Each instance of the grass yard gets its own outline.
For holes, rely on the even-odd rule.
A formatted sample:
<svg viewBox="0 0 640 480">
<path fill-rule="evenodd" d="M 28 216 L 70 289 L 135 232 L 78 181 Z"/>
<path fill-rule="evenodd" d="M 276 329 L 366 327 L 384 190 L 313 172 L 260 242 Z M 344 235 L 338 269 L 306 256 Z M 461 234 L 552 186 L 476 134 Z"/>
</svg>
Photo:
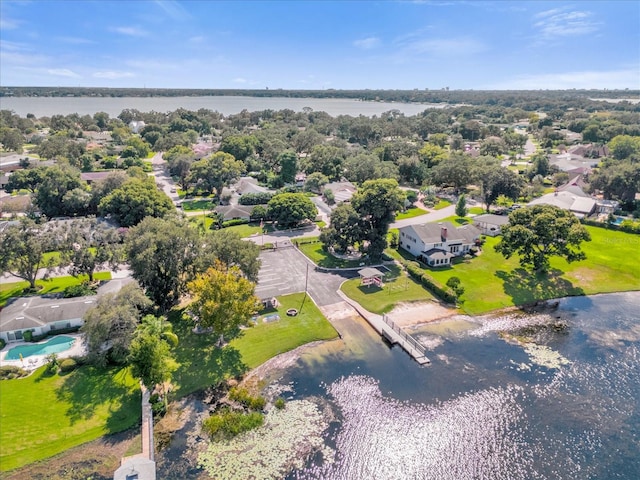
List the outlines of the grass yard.
<svg viewBox="0 0 640 480">
<path fill-rule="evenodd" d="M 637 260 L 640 243 L 640 236 L 594 227 L 586 226 L 593 240 L 582 245 L 587 257 L 585 261 L 570 263 L 558 258 L 551 258 L 551 271 L 548 276 L 537 276 L 521 268 L 516 255 L 507 260 L 493 250 L 493 246 L 498 243 L 500 237 L 486 239 L 482 254 L 468 262 L 459 263 L 448 268 L 429 271 L 432 276 L 444 283 L 452 276 L 459 277 L 465 290 L 462 307 L 468 314 L 481 314 L 495 309 L 524 304 L 537 300 L 563 297 L 573 295 L 604 293 L 619 291 L 640 290 L 640 264 Z"/>
<path fill-rule="evenodd" d="M 412 218 L 423 215 L 428 213 L 427 211 L 415 206 L 407 209 L 405 212 L 401 212 L 396 215 L 395 220 L 396 221 L 405 219 Z"/>
<path fill-rule="evenodd" d="M 194 227 L 202 230 L 203 226 L 204 221 L 204 228 L 207 232 L 211 227 L 212 223 L 214 222 L 213 218 L 207 216 L 204 215 L 200 215 L 187 217 L 189 222 L 193 224 Z"/>
<path fill-rule="evenodd" d="M 210 199 L 198 199 L 196 200 L 185 200 L 181 203 L 183 211 L 192 211 L 213 210 L 216 205 L 214 201 Z"/>
<path fill-rule="evenodd" d="M 84 366 L 65 376 L 46 375 L 44 366 L 27 378 L 0 381 L 0 471 L 7 471 L 48 457 L 101 436 L 131 428 L 140 421 L 140 396 L 138 382 L 131 377 L 128 368 L 99 369 L 89 366 Z M 338 334 L 309 298 L 302 293 L 279 297 L 280 308 L 263 313 L 269 314 L 278 313 L 281 320 L 270 323 L 261 322 L 246 330 L 223 349 L 214 347 L 217 335 L 196 335 L 191 332 L 191 324 L 182 318 L 182 310 L 172 310 L 170 317 L 180 341 L 175 353 L 180 366 L 174 375 L 175 395 L 179 398 L 218 383 L 226 378 L 240 375 L 278 354 L 286 352 L 309 342 L 336 338 Z M 286 316 L 286 309 L 295 308 L 300 311 L 296 317 Z"/>
<path fill-rule="evenodd" d="M 260 234 L 263 229 L 261 228 L 259 223 L 248 223 L 250 224 L 237 225 L 225 228 L 225 230 L 235 231 L 241 238 L 246 238 L 256 234 Z"/>
<path fill-rule="evenodd" d="M 451 202 L 447 200 L 442 199 L 432 208 L 435 210 L 439 210 L 445 208 L 450 205 L 451 205 Z"/>
<path fill-rule="evenodd" d="M 37 280 L 35 284 L 43 288 L 37 292 L 37 296 L 49 293 L 59 293 L 64 291 L 67 287 L 80 284 L 89 278 L 85 275 L 77 277 L 72 276 L 56 277 L 46 280 Z M 25 281 L 11 283 L 4 283 L 0 284 L 0 307 L 5 305 L 8 299 L 14 297 L 23 295 L 23 290 L 29 287 L 29 282 Z M 94 274 L 94 280 L 111 280 L 111 272 L 99 272 Z"/>
<path fill-rule="evenodd" d="M 0 433 L 0 471 L 7 471 L 51 456 L 104 435 L 128 429 L 138 421 L 140 416 L 140 392 L 138 382 L 131 377 L 128 369 L 97 370 L 87 366 L 78 369 L 64 376 L 46 374 L 43 366 L 28 378 L 0 381 L 1 424 Z"/>
<path fill-rule="evenodd" d="M 430 223 L 449 222 L 450 222 L 456 227 L 471 223 L 472 219 L 471 217 L 460 217 L 456 215 L 453 215 Z"/>
<path fill-rule="evenodd" d="M 478 215 L 486 213 L 484 209 L 481 207 L 472 207 L 468 208 L 468 214 L 473 214 Z"/>
<path fill-rule="evenodd" d="M 304 293 L 277 297 L 281 305 L 276 311 L 272 310 L 267 314 L 279 313 L 280 320 L 269 324 L 259 321 L 257 325 L 242 331 L 241 336 L 232 340 L 228 347 L 221 349 L 214 347 L 218 336 L 207 334 L 196 335 L 191 332 L 191 323 L 182 317 L 182 311 L 173 311 L 170 318 L 174 326 L 174 331 L 181 339 L 176 351 L 176 357 L 180 366 L 174 375 L 174 382 L 178 387 L 176 394 L 181 397 L 218 383 L 226 378 L 240 375 L 249 369 L 254 368 L 276 355 L 292 350 L 301 345 L 318 340 L 327 340 L 337 337 L 337 333 L 311 300 L 307 297 L 302 308 Z M 290 308 L 299 309 L 299 314 L 294 317 L 287 316 L 285 311 Z"/>
<path fill-rule="evenodd" d="M 321 247 L 324 245 L 319 241 L 319 237 L 309 237 L 298 241 L 298 248 L 312 261 L 319 266 L 327 268 L 351 268 L 360 266 L 361 260 L 348 260 L 335 257 Z M 303 241 L 306 243 L 301 243 Z"/>
<path fill-rule="evenodd" d="M 385 274 L 384 284 L 382 288 L 373 285 L 369 286 L 361 286 L 359 278 L 349 280 L 342 284 L 341 290 L 350 298 L 359 303 L 370 312 L 381 314 L 389 312 L 397 304 L 401 302 L 427 301 L 435 298 L 418 283 L 411 279 L 399 266 L 391 265 L 389 273 Z"/>
</svg>

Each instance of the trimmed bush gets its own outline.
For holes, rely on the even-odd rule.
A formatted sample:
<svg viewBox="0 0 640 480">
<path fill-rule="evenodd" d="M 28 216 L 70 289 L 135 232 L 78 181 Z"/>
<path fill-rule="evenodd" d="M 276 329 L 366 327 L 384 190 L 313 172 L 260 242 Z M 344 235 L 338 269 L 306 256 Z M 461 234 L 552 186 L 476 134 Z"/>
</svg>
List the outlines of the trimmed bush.
<svg viewBox="0 0 640 480">
<path fill-rule="evenodd" d="M 262 205 L 266 204 L 270 201 L 274 194 L 265 192 L 263 193 L 248 193 L 240 196 L 238 203 L 241 205 Z"/>
<path fill-rule="evenodd" d="M 63 298 L 68 298 L 86 296 L 94 295 L 96 293 L 95 289 L 90 287 L 88 283 L 83 283 L 79 285 L 73 285 L 66 288 L 63 293 Z"/>
<path fill-rule="evenodd" d="M 59 373 L 61 374 L 65 374 L 70 372 L 74 370 L 78 367 L 78 365 L 75 359 L 71 358 L 65 358 L 59 362 Z"/>
<path fill-rule="evenodd" d="M 222 228 L 230 227 L 233 226 L 246 224 L 250 223 L 250 219 L 232 219 L 234 220 L 229 220 L 222 223 Z"/>
<path fill-rule="evenodd" d="M 285 400 L 282 398 L 280 397 L 275 400 L 274 405 L 278 410 L 281 410 L 285 408 Z"/>
<path fill-rule="evenodd" d="M 212 438 L 224 438 L 228 439 L 250 430 L 254 429 L 263 425 L 264 419 L 263 415 L 258 412 L 252 412 L 248 413 L 236 412 L 226 410 L 211 416 L 203 421 L 203 430 Z"/>
<path fill-rule="evenodd" d="M 34 341 L 33 334 L 34 333 L 30 330 L 28 330 L 23 332 L 23 337 L 24 341 L 29 342 L 30 342 Z"/>
<path fill-rule="evenodd" d="M 4 348 L 6 345 L 6 343 L 4 339 L 0 338 L 0 350 L 4 349 Z"/>
</svg>

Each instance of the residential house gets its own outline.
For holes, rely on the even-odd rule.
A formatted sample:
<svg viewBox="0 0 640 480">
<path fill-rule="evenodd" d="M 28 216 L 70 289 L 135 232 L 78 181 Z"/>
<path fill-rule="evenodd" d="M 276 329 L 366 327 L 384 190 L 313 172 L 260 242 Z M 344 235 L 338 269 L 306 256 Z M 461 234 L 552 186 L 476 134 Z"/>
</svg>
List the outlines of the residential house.
<svg viewBox="0 0 640 480">
<path fill-rule="evenodd" d="M 108 177 L 114 173 L 114 169 L 109 171 L 89 172 L 82 172 L 80 175 L 81 180 L 85 181 L 86 183 L 90 185 L 95 182 L 102 180 Z"/>
<path fill-rule="evenodd" d="M 564 190 L 547 194 L 535 199 L 528 203 L 529 206 L 537 205 L 541 204 L 552 205 L 562 209 L 571 211 L 579 218 L 587 217 L 595 212 L 596 208 L 596 200 L 585 193 L 577 186 L 572 186 Z"/>
<path fill-rule="evenodd" d="M 0 313 L 0 337 L 7 342 L 19 341 L 23 339 L 25 331 L 31 330 L 34 335 L 42 335 L 57 330 L 80 326 L 84 323 L 83 316 L 96 302 L 97 296 L 82 297 L 65 299 L 38 297 L 18 297 L 5 306 Z"/>
<path fill-rule="evenodd" d="M 346 181 L 344 182 L 334 182 L 324 185 L 324 189 L 332 191 L 334 195 L 334 199 L 337 205 L 338 204 L 350 201 L 353 195 L 358 189 L 350 182 Z"/>
<path fill-rule="evenodd" d="M 256 205 L 228 205 L 226 206 L 219 206 L 215 208 L 215 212 L 223 215 L 223 219 L 224 221 L 240 219 L 245 220 L 250 220 L 252 212 Z"/>
<path fill-rule="evenodd" d="M 485 214 L 475 216 L 472 220 L 473 225 L 477 227 L 483 235 L 496 236 L 501 234 L 501 228 L 509 223 L 509 219 L 507 215 Z"/>
<path fill-rule="evenodd" d="M 481 234 L 480 230 L 473 225 L 465 225 L 457 228 L 449 222 L 441 222 L 407 226 L 399 228 L 400 238 L 400 247 L 412 254 L 430 266 L 440 267 L 450 265 L 452 258 L 466 255 L 471 248 L 478 244 Z"/>
</svg>

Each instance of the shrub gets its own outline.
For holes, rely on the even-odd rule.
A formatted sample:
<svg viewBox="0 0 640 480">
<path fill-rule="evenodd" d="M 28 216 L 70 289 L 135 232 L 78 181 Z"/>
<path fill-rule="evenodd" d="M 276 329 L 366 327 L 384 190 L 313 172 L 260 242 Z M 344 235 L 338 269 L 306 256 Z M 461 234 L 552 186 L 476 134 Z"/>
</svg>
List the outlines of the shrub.
<svg viewBox="0 0 640 480">
<path fill-rule="evenodd" d="M 441 285 L 437 280 L 432 277 L 425 271 L 421 268 L 418 262 L 410 261 L 401 261 L 402 265 L 406 268 L 408 273 L 415 279 L 419 281 L 425 288 L 445 302 L 455 304 L 457 299 L 457 295 L 450 287 Z"/>
<path fill-rule="evenodd" d="M 0 380 L 8 380 L 22 377 L 26 376 L 30 373 L 23 369 L 16 366 L 4 366 L 0 368 Z"/>
<path fill-rule="evenodd" d="M 6 343 L 4 339 L 0 338 L 0 350 L 4 349 L 4 348 L 6 345 Z"/>
<path fill-rule="evenodd" d="M 78 365 L 75 359 L 71 358 L 66 358 L 62 360 L 61 360 L 59 364 L 59 374 L 68 373 L 74 370 L 78 367 Z"/>
<path fill-rule="evenodd" d="M 57 355 L 54 353 L 47 355 L 46 359 L 47 361 L 46 372 L 50 374 L 52 374 L 57 373 L 57 372 L 59 368 L 59 363 Z"/>
<path fill-rule="evenodd" d="M 242 404 L 247 408 L 254 410 L 263 410 L 266 404 L 266 401 L 264 397 L 260 396 L 255 397 L 251 396 L 247 390 L 243 388 L 235 387 L 229 390 L 228 396 L 230 400 L 236 401 Z"/>
<path fill-rule="evenodd" d="M 222 224 L 222 228 L 230 227 L 233 226 L 246 224 L 250 223 L 249 219 L 231 219 L 233 220 L 224 221 Z"/>
<path fill-rule="evenodd" d="M 266 204 L 270 201 L 274 194 L 266 192 L 262 193 L 248 193 L 240 196 L 238 203 L 242 205 L 257 205 Z"/>
<path fill-rule="evenodd" d="M 33 340 L 33 332 L 30 330 L 28 330 L 23 332 L 23 337 L 24 341 L 28 342 L 32 342 Z"/>
<path fill-rule="evenodd" d="M 254 429 L 262 425 L 264 421 L 263 415 L 258 412 L 252 412 L 248 413 L 236 412 L 226 410 L 213 415 L 203 421 L 203 429 L 211 438 L 220 437 L 228 439 L 236 436 L 241 433 Z"/>
<path fill-rule="evenodd" d="M 94 295 L 95 293 L 95 289 L 91 288 L 87 282 L 83 282 L 82 284 L 78 285 L 73 285 L 66 288 L 63 293 L 63 297 L 66 298 L 85 296 Z"/>
<path fill-rule="evenodd" d="M 274 405 L 278 410 L 281 410 L 285 408 L 285 400 L 282 398 L 280 397 L 275 400 Z"/>
</svg>

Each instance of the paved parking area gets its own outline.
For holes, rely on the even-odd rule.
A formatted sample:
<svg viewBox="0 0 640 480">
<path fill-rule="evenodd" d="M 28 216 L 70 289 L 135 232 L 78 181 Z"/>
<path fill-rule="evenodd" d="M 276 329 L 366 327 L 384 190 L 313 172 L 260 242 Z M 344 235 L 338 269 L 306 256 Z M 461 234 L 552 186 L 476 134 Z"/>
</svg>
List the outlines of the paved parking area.
<svg viewBox="0 0 640 480">
<path fill-rule="evenodd" d="M 304 291 L 307 281 L 307 290 L 316 303 L 321 306 L 337 303 L 343 300 L 337 293 L 340 284 L 346 279 L 356 277 L 358 273 L 353 271 L 336 273 L 328 273 L 315 271 L 315 265 L 307 260 L 305 256 L 293 247 L 272 250 L 264 250 L 260 256 L 262 263 L 255 294 L 260 298 L 266 298 Z"/>
</svg>

